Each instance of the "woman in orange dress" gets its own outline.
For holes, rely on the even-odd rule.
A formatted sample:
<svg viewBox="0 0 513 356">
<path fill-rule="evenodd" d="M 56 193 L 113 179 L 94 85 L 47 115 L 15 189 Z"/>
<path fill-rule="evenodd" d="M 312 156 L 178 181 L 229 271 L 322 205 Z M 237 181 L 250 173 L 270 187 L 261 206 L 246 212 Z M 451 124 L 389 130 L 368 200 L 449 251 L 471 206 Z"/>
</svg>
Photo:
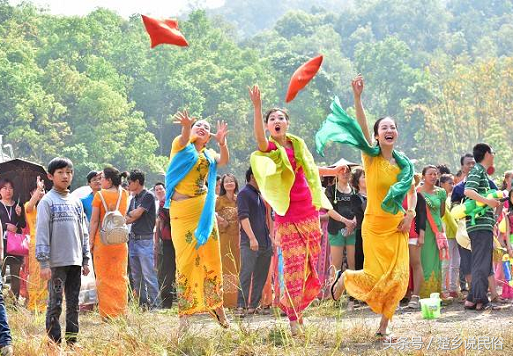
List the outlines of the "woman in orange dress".
<svg viewBox="0 0 513 356">
<path fill-rule="evenodd" d="M 129 193 L 120 187 L 122 178 L 127 176 L 126 172 L 120 173 L 115 167 L 108 167 L 103 170 L 101 177 L 101 181 L 102 189 L 95 194 L 92 205 L 93 207 L 90 225 L 90 246 L 93 256 L 100 315 L 105 320 L 126 315 L 128 302 L 128 278 L 127 274 L 128 254 L 128 248 L 126 243 L 110 245 L 106 245 L 102 243 L 99 232 L 106 210 L 102 201 L 102 196 L 109 211 L 115 210 L 117 205 L 120 213 L 124 216 L 126 215 L 128 204 L 127 205 Z"/>
<path fill-rule="evenodd" d="M 240 243 L 239 226 L 236 201 L 238 190 L 238 184 L 237 180 L 233 174 L 224 174 L 221 180 L 219 197 L 217 197 L 215 210 L 217 215 L 218 226 L 219 230 L 223 280 L 223 293 L 224 307 L 233 308 L 237 307 L 237 302 L 240 266 Z"/>
</svg>

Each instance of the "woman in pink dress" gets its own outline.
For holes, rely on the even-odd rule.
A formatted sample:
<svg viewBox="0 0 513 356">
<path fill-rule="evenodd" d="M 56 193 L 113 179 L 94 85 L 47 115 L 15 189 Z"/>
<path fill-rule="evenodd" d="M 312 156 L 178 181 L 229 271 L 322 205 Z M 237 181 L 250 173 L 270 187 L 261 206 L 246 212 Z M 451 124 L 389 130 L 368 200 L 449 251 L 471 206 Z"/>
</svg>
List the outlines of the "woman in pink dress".
<svg viewBox="0 0 513 356">
<path fill-rule="evenodd" d="M 288 316 L 292 333 L 297 334 L 303 321 L 302 315 L 305 308 L 318 296 L 321 289 L 321 283 L 316 269 L 321 248 L 321 231 L 319 219 L 319 210 L 321 206 L 322 192 L 319 174 L 330 176 L 348 167 L 318 168 L 315 164 L 312 156 L 302 139 L 287 133 L 290 118 L 284 109 L 272 109 L 265 115 L 265 125 L 271 136 L 268 141 L 265 132 L 259 86 L 254 86 L 250 91 L 250 96 L 254 106 L 254 130 L 259 150 L 251 155 L 251 165 L 261 193 L 264 198 L 271 206 L 275 212 L 276 242 L 282 251 L 284 288 L 278 305 Z"/>
</svg>

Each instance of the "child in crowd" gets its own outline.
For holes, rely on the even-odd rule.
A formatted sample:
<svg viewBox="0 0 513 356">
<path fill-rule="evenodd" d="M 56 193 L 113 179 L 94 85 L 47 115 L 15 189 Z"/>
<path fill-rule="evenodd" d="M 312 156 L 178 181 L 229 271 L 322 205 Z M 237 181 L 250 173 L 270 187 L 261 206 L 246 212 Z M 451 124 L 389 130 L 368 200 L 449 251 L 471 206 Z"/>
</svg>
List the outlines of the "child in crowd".
<svg viewBox="0 0 513 356">
<path fill-rule="evenodd" d="M 458 244 L 455 237 L 458 227 L 457 223 L 450 213 L 446 213 L 442 218 L 442 221 L 448 242 L 450 260 L 446 260 L 442 261 L 442 299 L 446 299 L 450 297 L 455 298 L 459 298 L 459 273 L 460 257 L 458 248 Z M 448 197 L 445 202 L 446 212 L 450 212 L 451 200 L 451 196 L 454 186 L 454 177 L 450 174 L 443 174 L 440 178 L 440 185 L 446 192 Z"/>
<path fill-rule="evenodd" d="M 64 290 L 66 303 L 66 325 L 65 338 L 67 343 L 72 346 L 76 341 L 79 330 L 78 317 L 79 307 L 78 300 L 81 283 L 81 272 L 86 276 L 89 272 L 88 262 L 90 257 L 89 238 L 84 210 L 81 201 L 70 194 L 69 190 L 73 177 L 73 164 L 68 158 L 54 158 L 48 165 L 48 177 L 53 183 L 53 189 L 42 198 L 37 208 L 36 239 L 36 257 L 40 264 L 41 269 L 40 274 L 43 279 L 48 280 L 49 297 L 46 318 L 46 331 L 50 339 L 58 345 L 61 341 L 61 328 L 59 320 L 62 311 L 63 295 Z"/>
</svg>

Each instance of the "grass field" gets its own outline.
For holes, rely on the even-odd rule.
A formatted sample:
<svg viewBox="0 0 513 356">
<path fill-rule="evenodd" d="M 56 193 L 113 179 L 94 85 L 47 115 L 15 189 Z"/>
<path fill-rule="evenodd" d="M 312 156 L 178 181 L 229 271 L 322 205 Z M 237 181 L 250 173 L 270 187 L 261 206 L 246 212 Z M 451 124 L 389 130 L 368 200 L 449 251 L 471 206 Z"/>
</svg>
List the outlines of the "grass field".
<svg viewBox="0 0 513 356">
<path fill-rule="evenodd" d="M 289 331 L 287 320 L 279 315 L 261 316 L 239 319 L 231 316 L 232 327 L 227 330 L 221 329 L 209 315 L 199 315 L 192 318 L 189 333 L 178 336 L 178 320 L 176 309 L 154 312 L 143 312 L 132 305 L 127 318 L 105 323 L 96 312 L 80 314 L 79 346 L 74 349 L 59 349 L 48 345 L 44 332 L 44 314 L 35 315 L 22 308 L 15 310 L 8 307 L 9 321 L 13 336 L 16 355 L 192 355 L 338 355 L 382 355 L 386 354 L 423 355 L 513 355 L 513 305 L 505 304 L 498 310 L 484 312 L 464 311 L 461 303 L 456 302 L 443 308 L 441 318 L 434 320 L 422 320 L 420 312 L 398 311 L 391 324 L 392 333 L 401 339 L 393 346 L 379 342 L 373 335 L 380 319 L 366 307 L 349 312 L 329 300 L 309 308 L 305 316 L 305 334 L 293 338 Z"/>
</svg>

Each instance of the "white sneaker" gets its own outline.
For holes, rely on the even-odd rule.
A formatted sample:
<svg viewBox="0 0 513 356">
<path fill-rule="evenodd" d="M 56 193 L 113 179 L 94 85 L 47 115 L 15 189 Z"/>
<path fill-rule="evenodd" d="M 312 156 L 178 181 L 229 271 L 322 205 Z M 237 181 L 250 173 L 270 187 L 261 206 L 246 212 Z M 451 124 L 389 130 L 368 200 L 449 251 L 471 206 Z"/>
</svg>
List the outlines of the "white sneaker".
<svg viewBox="0 0 513 356">
<path fill-rule="evenodd" d="M 12 356 L 14 355 L 13 350 L 13 346 L 11 345 L 4 345 L 0 350 L 0 355 L 3 356 Z"/>
</svg>

